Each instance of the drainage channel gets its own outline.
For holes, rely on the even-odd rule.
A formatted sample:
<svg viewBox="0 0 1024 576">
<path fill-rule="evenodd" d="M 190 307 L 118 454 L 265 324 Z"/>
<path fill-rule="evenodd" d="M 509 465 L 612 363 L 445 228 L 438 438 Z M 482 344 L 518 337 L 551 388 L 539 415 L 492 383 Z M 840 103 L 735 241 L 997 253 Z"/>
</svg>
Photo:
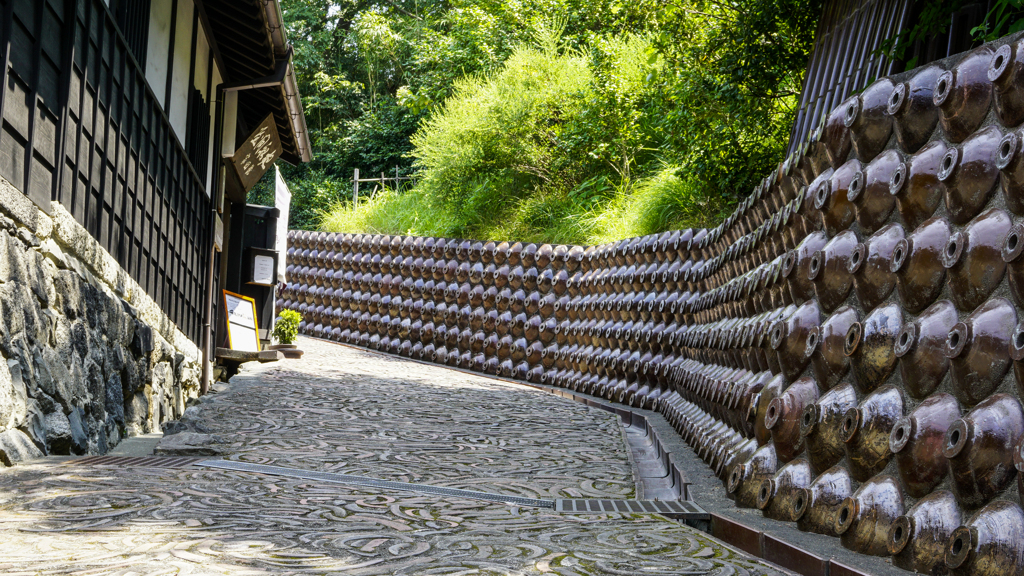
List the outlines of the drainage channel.
<svg viewBox="0 0 1024 576">
<path fill-rule="evenodd" d="M 459 497 L 526 507 L 543 508 L 569 514 L 619 513 L 657 513 L 673 519 L 683 520 L 688 523 L 707 521 L 709 514 L 691 501 L 665 500 L 558 499 L 552 500 L 526 498 L 500 494 L 441 487 L 430 485 L 389 481 L 360 476 L 303 470 L 299 469 L 226 460 L 205 460 L 194 465 L 205 467 L 343 484 L 411 492 L 434 495 Z"/>
</svg>

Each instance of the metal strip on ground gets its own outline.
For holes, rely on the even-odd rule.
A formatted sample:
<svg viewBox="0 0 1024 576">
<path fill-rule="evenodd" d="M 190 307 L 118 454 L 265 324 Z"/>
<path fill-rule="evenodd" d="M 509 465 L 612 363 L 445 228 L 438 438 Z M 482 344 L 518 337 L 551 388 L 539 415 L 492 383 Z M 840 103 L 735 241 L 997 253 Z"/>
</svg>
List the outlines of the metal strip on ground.
<svg viewBox="0 0 1024 576">
<path fill-rule="evenodd" d="M 225 460 L 207 460 L 196 464 L 201 466 L 236 471 L 250 472 L 294 478 L 360 486 L 406 491 L 434 495 L 459 497 L 529 507 L 554 509 L 554 500 L 535 499 L 428 485 L 389 481 L 360 476 L 314 471 Z"/>
</svg>

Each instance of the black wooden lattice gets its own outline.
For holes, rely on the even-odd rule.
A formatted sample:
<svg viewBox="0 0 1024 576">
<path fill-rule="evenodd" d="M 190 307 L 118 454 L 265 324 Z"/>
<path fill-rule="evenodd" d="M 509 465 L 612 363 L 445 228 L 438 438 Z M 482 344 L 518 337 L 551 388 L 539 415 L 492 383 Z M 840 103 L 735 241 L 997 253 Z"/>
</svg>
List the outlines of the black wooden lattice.
<svg viewBox="0 0 1024 576">
<path fill-rule="evenodd" d="M 0 0 L 3 16 L 0 45 L 5 62 L 4 89 L 0 95 L 0 174 L 45 210 L 51 199 L 62 204 L 147 292 L 184 334 L 199 343 L 209 252 L 207 246 L 212 219 L 211 204 L 205 189 L 205 166 L 195 167 L 172 131 L 169 120 L 145 80 L 145 70 L 136 59 L 115 18 L 102 0 Z M 194 109 L 208 113 L 209 107 L 200 97 Z M 195 128 L 208 130 L 209 120 Z"/>
</svg>

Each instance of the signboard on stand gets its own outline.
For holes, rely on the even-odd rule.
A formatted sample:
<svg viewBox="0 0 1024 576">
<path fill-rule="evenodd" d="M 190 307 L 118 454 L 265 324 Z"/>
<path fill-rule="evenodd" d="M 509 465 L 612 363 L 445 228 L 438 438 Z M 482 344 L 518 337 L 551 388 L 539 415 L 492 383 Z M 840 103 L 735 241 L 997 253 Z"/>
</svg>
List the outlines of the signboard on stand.
<svg viewBox="0 0 1024 576">
<path fill-rule="evenodd" d="M 233 350 L 256 352 L 260 351 L 257 320 L 256 303 L 254 299 L 225 290 L 223 294 L 226 313 L 229 348 Z"/>
</svg>

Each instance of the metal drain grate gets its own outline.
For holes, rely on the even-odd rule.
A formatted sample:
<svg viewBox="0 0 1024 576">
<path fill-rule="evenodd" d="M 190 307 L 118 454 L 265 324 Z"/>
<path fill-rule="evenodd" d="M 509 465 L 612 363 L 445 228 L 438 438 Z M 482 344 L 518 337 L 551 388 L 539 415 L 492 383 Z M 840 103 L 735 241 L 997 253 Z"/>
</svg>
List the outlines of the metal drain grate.
<svg viewBox="0 0 1024 576">
<path fill-rule="evenodd" d="M 582 514 L 605 513 L 657 513 L 670 518 L 694 520 L 703 520 L 711 518 L 709 514 L 691 501 L 674 500 L 670 501 L 656 500 L 616 500 L 594 499 L 559 499 L 554 502 L 555 512 Z"/>
<path fill-rule="evenodd" d="M 365 477 L 342 474 L 301 470 L 297 469 L 224 460 L 207 460 L 197 464 L 202 466 L 237 471 L 251 472 L 279 476 L 302 479 L 421 493 L 433 495 L 460 497 L 527 507 L 554 508 L 554 501 L 535 499 L 427 485 L 381 480 Z"/>
<path fill-rule="evenodd" d="M 109 456 L 91 456 L 82 458 L 74 458 L 67 461 L 67 465 L 82 466 L 103 466 L 163 468 L 182 468 L 193 465 L 207 459 L 203 457 L 131 457 Z"/>
</svg>

